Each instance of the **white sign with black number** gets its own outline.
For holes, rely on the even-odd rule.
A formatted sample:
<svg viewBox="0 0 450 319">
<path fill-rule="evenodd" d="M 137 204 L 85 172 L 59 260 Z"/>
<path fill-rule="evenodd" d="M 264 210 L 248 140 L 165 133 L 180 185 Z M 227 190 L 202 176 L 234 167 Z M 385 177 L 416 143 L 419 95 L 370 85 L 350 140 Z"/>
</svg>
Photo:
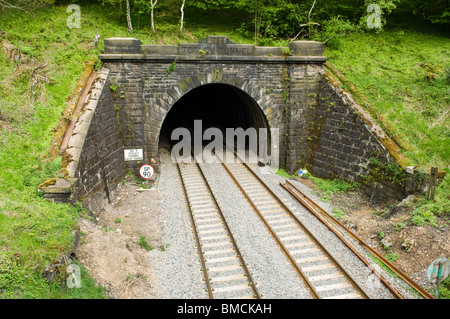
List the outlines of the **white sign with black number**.
<svg viewBox="0 0 450 319">
<path fill-rule="evenodd" d="M 124 155 L 125 161 L 138 161 L 143 160 L 143 149 L 125 149 L 124 151 Z"/>
<path fill-rule="evenodd" d="M 151 179 L 154 175 L 155 171 L 153 167 L 151 165 L 145 164 L 140 167 L 139 172 L 140 176 L 144 179 Z"/>
</svg>

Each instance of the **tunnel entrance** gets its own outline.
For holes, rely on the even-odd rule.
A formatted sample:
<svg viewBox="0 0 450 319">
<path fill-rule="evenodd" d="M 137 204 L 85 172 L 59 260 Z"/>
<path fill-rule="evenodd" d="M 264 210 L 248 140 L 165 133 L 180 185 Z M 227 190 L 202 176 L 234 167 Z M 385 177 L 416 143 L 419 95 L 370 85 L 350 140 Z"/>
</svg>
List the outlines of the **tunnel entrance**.
<svg viewBox="0 0 450 319">
<path fill-rule="evenodd" d="M 177 101 L 170 110 L 165 118 L 161 129 L 159 141 L 159 148 L 164 148 L 170 150 L 174 143 L 178 143 L 178 140 L 171 140 L 172 132 L 177 129 L 185 128 L 194 136 L 194 127 L 198 128 L 198 124 L 201 123 L 202 136 L 207 129 L 212 128 L 218 129 L 222 133 L 224 144 L 230 130 L 241 129 L 247 133 L 256 132 L 256 137 L 258 141 L 258 146 L 260 140 L 265 142 L 266 149 L 262 150 L 259 146 L 257 151 L 266 152 L 264 155 L 270 155 L 270 134 L 269 125 L 266 117 L 259 106 L 256 101 L 245 92 L 231 85 L 225 84 L 213 83 L 200 86 L 190 91 Z M 251 143 L 249 135 L 246 135 L 244 146 L 247 150 Z M 265 129 L 267 136 L 262 136 L 260 129 Z M 204 147 L 211 141 L 202 139 Z M 235 138 L 234 146 L 238 147 L 239 141 Z"/>
</svg>

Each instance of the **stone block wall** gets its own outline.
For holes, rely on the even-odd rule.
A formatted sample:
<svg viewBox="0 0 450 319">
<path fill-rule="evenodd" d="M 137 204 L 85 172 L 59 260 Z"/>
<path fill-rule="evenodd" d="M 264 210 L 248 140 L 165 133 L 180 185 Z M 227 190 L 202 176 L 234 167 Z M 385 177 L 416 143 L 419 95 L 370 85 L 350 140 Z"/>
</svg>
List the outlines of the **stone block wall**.
<svg viewBox="0 0 450 319">
<path fill-rule="evenodd" d="M 173 62 L 145 63 L 141 61 L 127 61 L 120 63 L 113 61 L 105 61 L 105 66 L 111 70 L 108 85 L 118 86 L 113 104 L 124 114 L 120 116 L 120 125 L 122 140 L 125 148 L 144 148 L 144 162 L 152 164 L 158 172 L 158 145 L 160 133 L 165 118 L 171 107 L 189 91 L 204 84 L 217 83 L 230 85 L 241 90 L 254 100 L 260 109 L 255 111 L 264 115 L 254 115 L 260 117 L 265 116 L 270 126 L 278 128 L 280 132 L 281 142 L 280 152 L 281 162 L 284 167 L 285 150 L 284 143 L 286 130 L 284 93 L 286 89 L 280 78 L 286 71 L 286 66 L 282 64 L 273 64 L 263 65 L 256 63 L 200 63 L 194 64 L 187 61 L 179 61 L 175 62 L 173 71 L 169 71 Z M 141 163 L 136 162 L 128 162 L 129 168 L 136 173 Z"/>
<path fill-rule="evenodd" d="M 112 92 L 108 85 L 104 85 L 90 125 L 85 138 L 84 143 L 75 176 L 77 179 L 77 186 L 72 196 L 74 200 L 83 202 L 83 204 L 92 214 L 96 214 L 107 203 L 114 199 L 115 192 L 117 185 L 124 176 L 126 172 L 126 164 L 124 160 L 123 150 L 124 148 L 120 134 L 118 119 L 118 115 L 114 107 L 114 100 Z"/>
<path fill-rule="evenodd" d="M 245 116 L 254 117 L 250 122 L 257 126 L 278 129 L 279 137 L 278 145 L 279 165 L 292 174 L 301 168 L 306 168 L 316 176 L 332 179 L 336 177 L 360 182 L 370 195 L 384 199 L 391 197 L 400 199 L 405 196 L 406 174 L 399 164 L 399 149 L 370 117 L 337 83 L 323 68 L 326 58 L 322 56 L 323 45 L 317 42 L 299 41 L 290 44 L 289 49 L 292 55 L 284 55 L 284 48 L 266 48 L 234 44 L 224 36 L 209 36 L 198 44 L 181 44 L 177 46 L 141 46 L 139 39 L 105 39 L 105 54 L 100 56 L 104 63 L 103 69 L 99 72 L 101 81 L 94 82 L 94 87 L 71 136 L 65 158 L 69 179 L 44 187 L 49 197 L 58 198 L 59 191 L 65 199 L 70 192 L 73 201 L 82 201 L 85 207 L 94 214 L 113 199 L 117 185 L 129 170 L 137 177 L 139 168 L 143 164 L 150 164 L 159 172 L 159 140 L 164 121 L 171 108 L 190 91 L 211 84 L 218 84 L 239 100 L 239 106 L 247 109 L 236 117 L 238 123 Z M 124 154 L 125 149 L 143 149 L 143 160 L 125 161 Z M 210 102 L 214 105 L 214 97 Z"/>
<path fill-rule="evenodd" d="M 305 83 L 304 88 L 312 88 L 306 92 L 306 99 L 298 113 L 293 115 L 291 120 L 301 124 L 299 130 L 300 134 L 294 136 L 297 143 L 293 143 L 298 161 L 298 168 L 305 168 L 316 176 L 329 179 L 338 178 L 360 182 L 369 194 L 380 199 L 395 198 L 400 199 L 405 196 L 405 188 L 406 176 L 404 171 L 397 163 L 395 158 L 388 148 L 389 145 L 382 142 L 390 139 L 379 128 L 373 129 L 376 125 L 370 117 L 353 100 L 349 100 L 340 93 L 334 82 L 329 80 L 330 75 L 320 71 L 321 75 L 317 80 L 317 84 L 310 86 Z"/>
</svg>

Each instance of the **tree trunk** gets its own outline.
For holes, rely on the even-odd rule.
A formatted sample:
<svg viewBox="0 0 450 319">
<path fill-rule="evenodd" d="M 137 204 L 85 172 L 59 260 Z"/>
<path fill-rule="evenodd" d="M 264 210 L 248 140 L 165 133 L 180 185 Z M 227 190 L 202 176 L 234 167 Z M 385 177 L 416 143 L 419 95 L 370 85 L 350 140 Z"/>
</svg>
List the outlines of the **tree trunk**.
<svg viewBox="0 0 450 319">
<path fill-rule="evenodd" d="M 153 0 L 151 0 L 151 27 L 154 34 L 156 34 L 155 28 L 154 25 L 154 8 L 157 3 L 157 0 L 153 2 Z"/>
<path fill-rule="evenodd" d="M 183 0 L 181 8 L 181 20 L 180 33 L 181 33 L 183 29 L 184 17 L 184 10 L 185 0 Z"/>
<path fill-rule="evenodd" d="M 127 19 L 129 33 L 130 32 L 131 34 L 133 30 L 131 22 L 130 11 L 129 0 L 126 0 Z"/>
</svg>

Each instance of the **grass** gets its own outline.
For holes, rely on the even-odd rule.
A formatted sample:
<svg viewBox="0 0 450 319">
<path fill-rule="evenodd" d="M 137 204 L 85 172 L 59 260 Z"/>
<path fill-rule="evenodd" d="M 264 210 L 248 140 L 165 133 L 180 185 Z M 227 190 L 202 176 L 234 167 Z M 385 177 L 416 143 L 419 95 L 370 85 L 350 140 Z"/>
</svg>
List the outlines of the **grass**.
<svg viewBox="0 0 450 319">
<path fill-rule="evenodd" d="M 147 251 L 149 251 L 153 249 L 153 248 L 147 241 L 146 237 L 144 236 L 140 236 L 139 239 L 139 245 Z"/>
<path fill-rule="evenodd" d="M 86 272 L 82 270 L 82 288 L 72 289 L 48 282 L 40 275 L 44 268 L 71 250 L 74 239 L 73 235 L 78 219 L 83 212 L 79 207 L 47 202 L 37 191 L 37 186 L 48 178 L 56 176 L 61 168 L 61 157 L 51 158 L 47 155 L 53 134 L 53 129 L 58 124 L 60 116 L 65 107 L 65 101 L 75 87 L 77 79 L 84 67 L 84 62 L 96 58 L 101 49 L 92 50 L 88 48 L 99 28 L 71 29 L 65 28 L 66 18 L 65 7 L 52 7 L 36 13 L 3 15 L 0 20 L 0 29 L 7 32 L 7 40 L 21 50 L 22 58 L 18 61 L 11 61 L 2 52 L 0 56 L 0 123 L 2 128 L 0 134 L 0 227 L 0 298 L 98 298 L 103 296 L 101 289 L 93 285 Z M 38 73 L 49 80 L 40 83 L 35 94 L 31 94 L 29 85 L 32 72 L 37 65 L 45 65 Z M 105 24 L 105 30 L 110 29 L 111 34 L 120 28 Z"/>
<path fill-rule="evenodd" d="M 359 102 L 398 144 L 409 159 L 408 165 L 421 165 L 435 166 L 445 171 L 448 175 L 437 188 L 434 203 L 422 199 L 422 203 L 414 213 L 413 220 L 418 226 L 426 222 L 435 225 L 435 215 L 444 216 L 450 212 L 450 161 L 450 115 L 450 42 L 447 37 L 436 32 L 418 32 L 413 27 L 411 31 L 392 29 L 377 33 L 369 33 L 364 35 L 352 34 L 331 42 L 324 54 L 330 58 L 329 62 L 337 68 L 350 82 L 343 85 L 345 90 L 352 91 Z"/>
<path fill-rule="evenodd" d="M 347 191 L 357 188 L 360 185 L 356 182 L 348 182 L 338 179 L 329 180 L 316 177 L 312 176 L 308 173 L 306 173 L 307 177 L 313 181 L 321 191 L 321 195 L 320 200 L 327 202 L 330 200 L 330 195 L 336 194 L 341 194 Z M 276 174 L 285 178 L 294 178 L 298 176 L 294 175 L 291 175 L 281 168 L 276 171 Z M 342 217 L 342 215 L 339 216 Z"/>
<path fill-rule="evenodd" d="M 326 50 L 325 54 L 330 58 L 330 62 L 335 65 L 366 98 L 369 102 L 360 101 L 385 128 L 390 135 L 400 144 L 413 164 L 420 163 L 425 163 L 443 168 L 448 168 L 450 153 L 448 146 L 450 140 L 449 93 L 450 43 L 447 37 L 414 32 L 394 31 L 386 31 L 375 34 L 367 34 L 363 36 L 356 34 L 351 34 Z"/>
</svg>

